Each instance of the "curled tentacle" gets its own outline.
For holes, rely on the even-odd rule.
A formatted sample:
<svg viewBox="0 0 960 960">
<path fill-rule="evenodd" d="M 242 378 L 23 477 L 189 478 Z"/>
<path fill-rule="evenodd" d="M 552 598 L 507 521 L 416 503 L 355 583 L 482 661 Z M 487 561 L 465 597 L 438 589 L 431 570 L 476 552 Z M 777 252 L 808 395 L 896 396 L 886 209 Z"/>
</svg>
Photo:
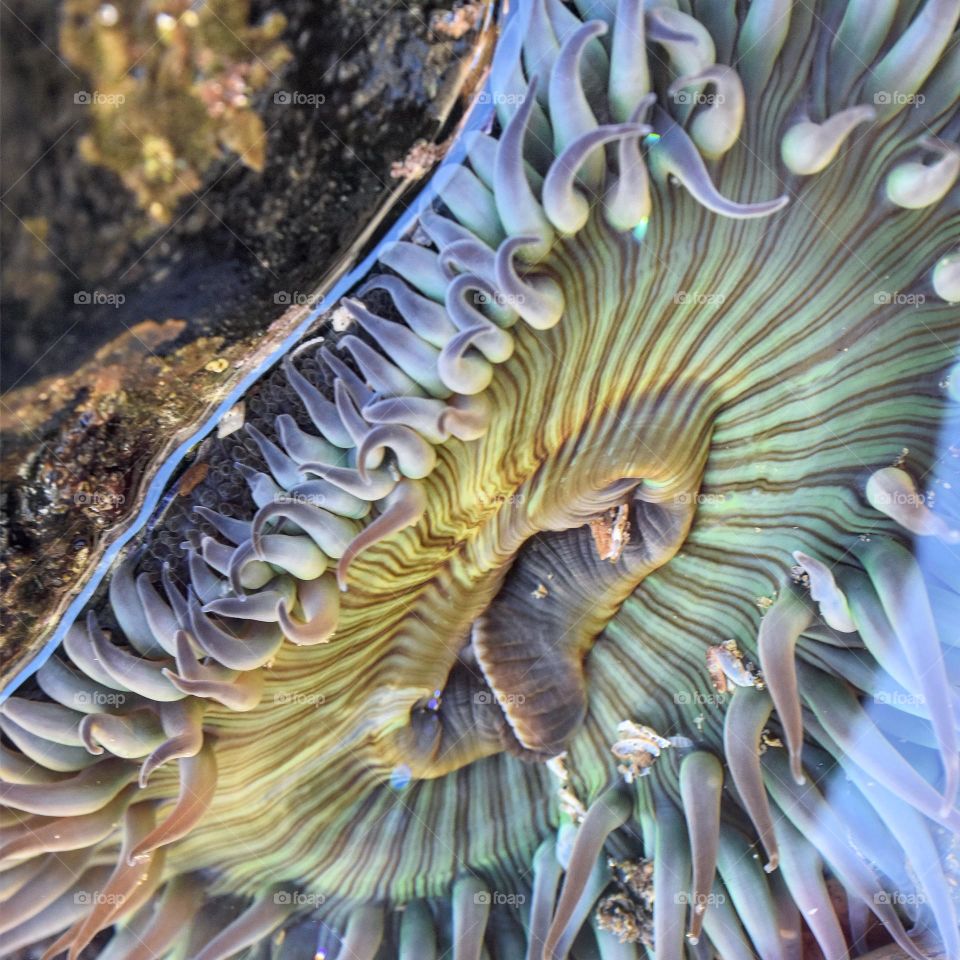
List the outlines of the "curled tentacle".
<svg viewBox="0 0 960 960">
<path fill-rule="evenodd" d="M 167 675 L 171 682 L 185 693 L 205 699 L 211 699 L 234 711 L 243 712 L 251 710 L 259 704 L 263 694 L 264 678 L 262 671 L 240 671 L 228 669 L 217 663 L 200 664 L 185 631 L 179 631 L 177 638 L 177 672 L 168 671 Z"/>
<path fill-rule="evenodd" d="M 649 10 L 647 16 L 647 29 L 649 37 L 667 49 L 673 71 L 682 76 L 699 73 L 715 63 L 716 53 L 713 38 L 708 30 L 694 17 L 681 11 L 663 6 Z"/>
<path fill-rule="evenodd" d="M 716 214 L 737 219 L 749 219 L 769 216 L 787 206 L 790 198 L 782 196 L 773 200 L 754 204 L 743 204 L 728 200 L 718 193 L 711 180 L 698 151 L 683 128 L 671 120 L 660 120 L 656 125 L 660 136 L 650 145 L 649 154 L 653 171 L 661 180 L 669 176 L 675 176 L 699 203 Z"/>
<path fill-rule="evenodd" d="M 369 502 L 379 501 L 388 495 L 397 484 L 397 479 L 389 470 L 367 470 L 365 478 L 361 476 L 358 470 L 350 468 L 334 467 L 320 463 L 306 463 L 300 468 L 305 472 L 315 473 L 356 497 Z"/>
<path fill-rule="evenodd" d="M 80 735 L 89 753 L 101 755 L 105 749 L 114 755 L 130 759 L 142 758 L 158 747 L 165 739 L 161 723 L 152 709 L 139 709 L 123 715 L 91 714 L 85 716 L 80 725 Z"/>
<path fill-rule="evenodd" d="M 960 530 L 953 529 L 944 518 L 934 513 L 926 503 L 924 498 L 918 491 L 912 477 L 899 467 L 888 467 L 872 472 L 866 486 L 866 497 L 871 506 L 895 520 L 900 526 L 919 536 L 934 536 L 948 543 L 960 542 Z"/>
<path fill-rule="evenodd" d="M 132 863 L 147 856 L 160 847 L 175 842 L 188 834 L 201 819 L 212 801 L 217 781 L 217 767 L 212 747 L 208 744 L 193 756 L 179 758 L 180 786 L 178 797 L 172 809 L 160 823 L 133 845 L 128 854 L 128 861 Z"/>
<path fill-rule="evenodd" d="M 534 329 L 549 329 L 560 320 L 564 307 L 563 295 L 559 285 L 548 277 L 529 276 L 521 278 L 514 264 L 514 257 L 522 252 L 523 248 L 538 242 L 534 235 L 511 236 L 502 242 L 496 253 L 496 272 L 497 284 L 523 319 Z"/>
<path fill-rule="evenodd" d="M 908 209 L 921 209 L 937 203 L 947 195 L 960 176 L 960 146 L 932 138 L 925 138 L 920 144 L 930 151 L 939 154 L 939 160 L 929 165 L 914 161 L 899 164 L 888 174 L 885 186 L 887 198 L 898 206 Z"/>
<path fill-rule="evenodd" d="M 357 526 L 354 522 L 323 509 L 303 502 L 280 502 L 266 505 L 257 512 L 253 522 L 252 539 L 254 549 L 259 556 L 263 556 L 264 530 L 268 524 L 281 520 L 293 523 L 312 539 L 319 549 L 327 556 L 335 559 L 341 556 L 357 531 Z M 307 465 L 304 469 L 312 469 L 312 465 Z"/>
<path fill-rule="evenodd" d="M 494 175 L 494 194 L 499 214 L 508 236 L 520 236 L 537 238 L 522 247 L 517 254 L 530 262 L 536 262 L 546 255 L 553 243 L 553 229 L 531 187 L 524 161 L 524 141 L 535 102 L 537 83 L 533 77 L 525 97 L 507 125 L 497 147 Z"/>
<path fill-rule="evenodd" d="M 203 743 L 202 720 L 205 708 L 202 702 L 193 698 L 189 698 L 179 702 L 165 705 L 161 708 L 161 722 L 167 739 L 146 758 L 141 765 L 139 773 L 139 785 L 145 787 L 154 771 L 167 762 L 195 756 L 201 750 Z"/>
<path fill-rule="evenodd" d="M 781 145 L 781 154 L 784 162 L 790 171 L 798 175 L 811 175 L 820 172 L 833 161 L 843 144 L 857 126 L 875 119 L 876 114 L 873 107 L 857 105 L 832 116 L 820 124 L 807 121 L 796 124 L 785 133 Z"/>
<path fill-rule="evenodd" d="M 363 411 L 364 418 L 374 424 L 386 424 L 395 423 L 412 428 L 431 444 L 441 444 L 453 437 L 465 441 L 479 439 L 486 431 L 490 417 L 490 401 L 482 395 L 467 396 L 455 395 L 447 402 L 435 399 L 415 398 L 390 398 L 374 401 L 366 406 Z"/>
<path fill-rule="evenodd" d="M 582 24 L 568 36 L 562 46 L 551 74 L 548 96 L 553 126 L 553 147 L 559 160 L 572 145 L 595 128 L 597 123 L 587 98 L 581 78 L 581 62 L 586 47 L 592 40 L 607 33 L 607 25 L 599 20 Z M 604 173 L 604 159 L 601 153 L 584 152 L 574 172 L 586 188 L 595 189 L 602 183 Z"/>
<path fill-rule="evenodd" d="M 254 670 L 272 659 L 282 642 L 282 633 L 271 623 L 265 624 L 252 621 L 241 621 L 235 632 L 223 622 L 219 624 L 203 613 L 198 601 L 194 595 L 190 601 L 190 633 L 205 653 L 226 667 L 237 670 Z"/>
<path fill-rule="evenodd" d="M 617 147 L 617 172 L 604 192 L 604 216 L 614 230 L 623 231 L 643 228 L 648 223 L 652 208 L 648 172 L 639 142 L 628 137 L 619 140 Z M 655 94 L 650 93 L 641 98 L 633 114 L 628 118 L 631 123 L 643 123 L 651 106 L 656 100 Z"/>
<path fill-rule="evenodd" d="M 595 127 L 570 142 L 551 166 L 544 183 L 543 194 L 544 209 L 554 227 L 562 234 L 575 234 L 581 230 L 589 218 L 591 207 L 589 200 L 574 185 L 580 170 L 599 146 L 625 138 L 639 137 L 648 134 L 652 128 L 644 124 L 626 124 Z"/>
<path fill-rule="evenodd" d="M 426 496 L 421 484 L 412 480 L 402 480 L 385 499 L 382 513 L 360 532 L 344 551 L 337 566 L 337 579 L 341 590 L 347 590 L 346 574 L 355 559 L 363 552 L 375 543 L 400 531 L 418 522 L 426 510 Z"/>
<path fill-rule="evenodd" d="M 340 603 L 339 592 L 335 578 L 326 575 L 313 580 L 299 583 L 297 592 L 298 605 L 302 614 L 302 619 L 295 619 L 285 603 L 281 603 L 279 610 L 280 625 L 286 638 L 297 645 L 309 645 L 327 642 L 335 631 L 339 616 Z"/>
<path fill-rule="evenodd" d="M 744 122 L 745 112 L 745 97 L 740 77 L 733 68 L 719 64 L 712 64 L 694 73 L 680 77 L 672 83 L 667 92 L 677 102 L 684 103 L 692 99 L 691 95 L 682 93 L 692 88 L 699 89 L 702 84 L 712 83 L 717 91 L 715 102 L 693 116 L 690 129 L 691 138 L 704 156 L 711 158 L 718 157 L 730 150 L 738 139 Z"/>
<path fill-rule="evenodd" d="M 368 463 L 373 468 L 380 466 L 388 450 L 392 452 L 396 460 L 397 468 L 403 476 L 412 479 L 421 479 L 429 475 L 436 466 L 437 456 L 434 447 L 410 427 L 398 425 L 382 425 L 371 428 L 357 450 L 358 473 L 366 479 Z"/>
</svg>

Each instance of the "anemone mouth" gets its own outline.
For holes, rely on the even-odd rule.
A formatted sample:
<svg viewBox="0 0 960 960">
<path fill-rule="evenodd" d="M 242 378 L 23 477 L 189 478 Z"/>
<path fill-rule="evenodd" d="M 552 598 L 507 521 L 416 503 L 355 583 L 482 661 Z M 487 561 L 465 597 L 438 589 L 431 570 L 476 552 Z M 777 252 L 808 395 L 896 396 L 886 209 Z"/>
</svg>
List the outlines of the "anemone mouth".
<svg viewBox="0 0 960 960">
<path fill-rule="evenodd" d="M 495 958 L 724 957 L 864 956 L 883 940 L 912 958 L 960 952 L 952 861 L 960 834 L 956 617 L 960 510 L 956 498 L 956 255 L 956 2 L 799 7 L 785 2 L 576 4 L 530 0 L 502 36 L 490 77 L 499 124 L 471 138 L 464 162 L 445 167 L 413 234 L 381 250 L 380 265 L 317 340 L 302 345 L 250 395 L 245 430 L 207 445 L 208 478 L 164 516 L 142 552 L 115 570 L 104 605 L 75 626 L 29 690 L 3 704 L 5 830 L 0 873 L 30 911 L 1 941 L 8 952 L 39 943 L 74 960 L 104 930 L 116 928 L 104 955 L 129 960 L 149 941 L 161 956 L 303 955 Z M 196 909 L 202 887 L 229 921 Z"/>
<path fill-rule="evenodd" d="M 473 761 L 479 754 L 465 755 L 448 745 L 477 741 L 476 731 L 486 732 L 474 749 L 497 751 L 505 748 L 529 761 L 543 761 L 562 754 L 586 716 L 588 698 L 584 670 L 587 656 L 613 614 L 646 576 L 668 561 L 681 545 L 693 515 L 691 496 L 666 506 L 643 499 L 642 481 L 623 479 L 570 503 L 556 504 L 551 512 L 551 529 L 529 535 L 501 571 L 491 571 L 499 587 L 491 602 L 467 627 L 466 641 L 444 686 L 414 708 L 412 725 L 418 753 L 444 758 L 436 773 L 448 773 L 454 756 L 460 764 Z M 434 771 L 410 757 L 406 761 L 425 777 Z M 514 511 L 519 510 L 527 494 L 517 493 L 508 498 Z M 491 706 L 501 711 L 484 721 L 477 711 Z M 464 712 L 464 687 L 475 709 Z M 523 529 L 526 524 L 511 517 L 505 523 Z"/>
</svg>

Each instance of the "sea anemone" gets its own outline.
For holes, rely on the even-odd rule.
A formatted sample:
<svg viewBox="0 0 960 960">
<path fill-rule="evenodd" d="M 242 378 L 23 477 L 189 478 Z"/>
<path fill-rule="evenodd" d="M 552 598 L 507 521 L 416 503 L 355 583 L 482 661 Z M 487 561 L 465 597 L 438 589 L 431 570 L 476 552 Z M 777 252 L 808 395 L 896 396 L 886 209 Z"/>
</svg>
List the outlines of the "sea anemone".
<svg viewBox="0 0 960 960">
<path fill-rule="evenodd" d="M 77 958 L 92 943 L 101 958 L 369 958 L 740 958 L 858 957 L 892 941 L 900 957 L 958 957 L 960 595 L 958 470 L 960 289 L 958 0 L 672 0 L 526 1 L 508 18 L 484 93 L 496 115 L 434 179 L 435 196 L 407 237 L 381 249 L 376 270 L 247 396 L 244 430 L 204 441 L 205 479 L 169 506 L 111 577 L 108 592 L 3 707 L 2 955 Z"/>
</svg>

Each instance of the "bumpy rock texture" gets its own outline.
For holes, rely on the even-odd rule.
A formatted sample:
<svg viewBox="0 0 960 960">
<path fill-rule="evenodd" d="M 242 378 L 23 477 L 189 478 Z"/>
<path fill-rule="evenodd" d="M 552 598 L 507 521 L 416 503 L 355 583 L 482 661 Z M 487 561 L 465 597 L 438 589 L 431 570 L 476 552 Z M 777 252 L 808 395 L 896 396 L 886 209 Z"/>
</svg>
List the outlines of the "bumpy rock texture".
<svg viewBox="0 0 960 960">
<path fill-rule="evenodd" d="M 132 515 L 159 458 L 291 329 L 313 303 L 318 285 L 384 207 L 400 183 L 390 170 L 420 138 L 443 138 L 480 36 L 479 23 L 455 37 L 440 29 L 444 12 L 430 5 L 284 3 L 252 11 L 240 1 L 207 5 L 200 20 L 174 1 L 152 6 L 152 18 L 133 14 L 141 5 L 77 2 L 65 8 L 14 4 L 4 8 L 3 111 L 8 126 L 1 186 L 8 213 L 3 219 L 4 287 L 2 514 L 3 667 L 50 629 L 50 589 L 66 596 L 95 561 L 112 531 Z M 244 163 L 235 139 L 256 126 L 257 162 Z M 261 25 L 285 20 L 285 31 L 267 43 Z M 206 134 L 192 136 L 199 122 L 183 119 L 199 109 Z M 159 166 L 156 144 L 178 172 Z M 239 25 L 250 15 L 256 42 Z M 133 58 L 143 67 L 131 75 L 126 66 Z M 126 181 L 142 189 L 139 200 Z"/>
</svg>

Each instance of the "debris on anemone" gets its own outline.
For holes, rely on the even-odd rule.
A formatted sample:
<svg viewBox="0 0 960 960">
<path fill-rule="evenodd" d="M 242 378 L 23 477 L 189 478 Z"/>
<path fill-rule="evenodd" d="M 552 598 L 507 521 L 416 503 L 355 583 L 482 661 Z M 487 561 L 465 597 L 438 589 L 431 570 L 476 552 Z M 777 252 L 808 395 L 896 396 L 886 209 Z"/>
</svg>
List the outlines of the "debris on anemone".
<svg viewBox="0 0 960 960">
<path fill-rule="evenodd" d="M 577 1 L 529 0 L 510 17 L 488 81 L 497 121 L 436 175 L 437 200 L 341 306 L 351 320 L 298 347 L 249 394 L 245 430 L 206 442 L 207 479 L 167 512 L 110 579 L 109 595 L 3 705 L 2 955 L 77 958 L 92 943 L 102 958 L 431 958 L 802 958 L 958 956 L 960 637 L 960 367 L 955 366 L 959 330 L 960 0 Z"/>
</svg>

